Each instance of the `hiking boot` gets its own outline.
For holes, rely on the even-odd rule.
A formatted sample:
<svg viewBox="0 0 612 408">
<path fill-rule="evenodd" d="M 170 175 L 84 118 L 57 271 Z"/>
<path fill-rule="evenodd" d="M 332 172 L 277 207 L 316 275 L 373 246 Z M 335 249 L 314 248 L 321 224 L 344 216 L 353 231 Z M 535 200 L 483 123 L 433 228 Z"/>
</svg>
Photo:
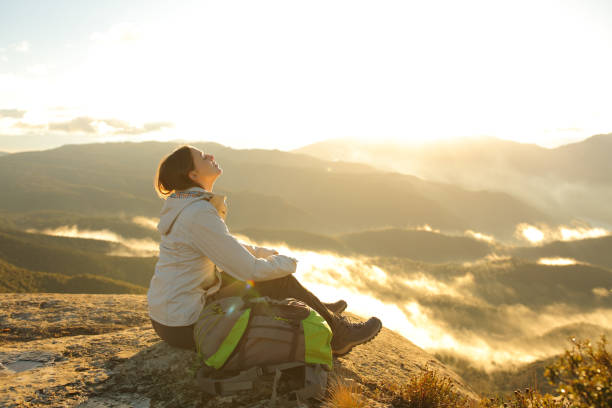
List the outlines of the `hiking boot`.
<svg viewBox="0 0 612 408">
<path fill-rule="evenodd" d="M 332 303 L 323 303 L 325 307 L 335 314 L 340 314 L 345 310 L 347 306 L 347 302 L 343 300 L 339 300 L 339 301 Z"/>
<path fill-rule="evenodd" d="M 335 356 L 343 355 L 351 351 L 354 346 L 368 342 L 376 336 L 380 331 L 382 327 L 382 323 L 379 318 L 373 317 L 364 322 L 353 322 L 344 316 L 338 316 L 335 324 L 332 330 L 333 334 L 331 344 L 332 351 Z"/>
</svg>

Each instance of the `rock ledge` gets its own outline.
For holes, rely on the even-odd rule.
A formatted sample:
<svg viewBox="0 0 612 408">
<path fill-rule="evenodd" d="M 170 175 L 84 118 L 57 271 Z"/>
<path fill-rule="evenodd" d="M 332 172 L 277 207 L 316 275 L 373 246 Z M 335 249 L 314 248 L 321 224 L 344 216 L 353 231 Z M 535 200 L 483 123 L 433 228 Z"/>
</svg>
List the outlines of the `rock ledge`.
<svg viewBox="0 0 612 408">
<path fill-rule="evenodd" d="M 32 407 L 39 406 L 72 407 L 230 407 L 234 406 L 255 407 L 269 406 L 271 389 L 261 389 L 254 393 L 225 397 L 210 397 L 194 387 L 189 371 L 195 361 L 195 353 L 170 347 L 160 340 L 151 327 L 146 310 L 146 296 L 140 295 L 5 294 L 0 302 L 0 407 Z M 478 396 L 454 373 L 433 357 L 397 333 L 384 328 L 372 342 L 354 348 L 350 354 L 334 360 L 334 375 L 354 381 L 362 387 L 382 381 L 400 381 L 420 372 L 427 366 L 452 379 L 457 390 L 474 399 Z M 317 407 L 317 402 L 299 403 L 288 399 L 281 386 L 277 407 Z M 372 407 L 385 405 L 371 401 Z"/>
</svg>

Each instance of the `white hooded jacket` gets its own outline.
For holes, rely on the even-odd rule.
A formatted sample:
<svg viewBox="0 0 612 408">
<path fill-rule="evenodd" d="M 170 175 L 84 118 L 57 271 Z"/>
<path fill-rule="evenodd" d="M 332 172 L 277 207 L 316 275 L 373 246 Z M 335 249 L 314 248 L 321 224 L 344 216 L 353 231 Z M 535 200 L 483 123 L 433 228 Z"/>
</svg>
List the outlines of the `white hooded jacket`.
<svg viewBox="0 0 612 408">
<path fill-rule="evenodd" d="M 196 186 L 184 191 L 203 195 L 184 198 L 167 198 L 162 208 L 158 227 L 161 237 L 159 256 L 147 295 L 149 315 L 153 320 L 167 326 L 186 326 L 196 322 L 200 312 L 206 301 L 206 297 L 218 291 L 221 284 L 220 270 L 240 280 L 263 281 L 282 277 L 296 272 L 297 259 L 279 254 L 273 255 L 274 250 L 242 243 L 230 234 L 224 220 L 227 214 L 226 196 L 212 193 Z"/>
</svg>

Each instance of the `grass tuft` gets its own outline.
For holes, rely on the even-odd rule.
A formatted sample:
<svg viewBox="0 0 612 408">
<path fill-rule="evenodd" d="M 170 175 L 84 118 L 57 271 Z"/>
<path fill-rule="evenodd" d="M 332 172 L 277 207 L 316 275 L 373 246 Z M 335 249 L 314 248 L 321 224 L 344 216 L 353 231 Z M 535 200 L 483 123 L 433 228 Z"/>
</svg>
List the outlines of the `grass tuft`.
<svg viewBox="0 0 612 408">
<path fill-rule="evenodd" d="M 363 395 L 361 390 L 355 381 L 342 379 L 341 377 L 334 377 L 330 382 L 328 390 L 329 394 L 328 398 L 325 401 L 322 406 L 324 408 L 365 408 L 368 406 L 365 398 Z"/>
<path fill-rule="evenodd" d="M 471 400 L 459 392 L 454 390 L 454 386 L 450 378 L 439 375 L 437 371 L 425 367 L 424 371 L 418 375 L 410 377 L 409 381 L 401 384 L 393 383 L 382 384 L 378 392 L 378 399 L 382 399 L 389 403 L 394 407 L 401 408 L 470 408 L 474 405 Z"/>
</svg>

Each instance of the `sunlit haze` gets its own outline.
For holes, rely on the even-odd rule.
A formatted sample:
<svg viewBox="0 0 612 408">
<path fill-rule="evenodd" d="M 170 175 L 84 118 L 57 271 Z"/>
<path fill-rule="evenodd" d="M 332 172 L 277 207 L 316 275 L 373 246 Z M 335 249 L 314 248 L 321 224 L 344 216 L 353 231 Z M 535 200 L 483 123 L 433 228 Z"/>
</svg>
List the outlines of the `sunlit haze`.
<svg viewBox="0 0 612 408">
<path fill-rule="evenodd" d="M 241 234 L 234 234 L 241 242 L 269 247 L 299 260 L 295 277 L 324 301 L 332 302 L 342 298 L 348 302 L 347 311 L 362 316 L 380 316 L 386 327 L 396 331 L 417 345 L 431 352 L 451 352 L 486 370 L 494 369 L 497 364 L 507 365 L 532 362 L 559 352 L 558 346 L 538 337 L 562 327 L 587 321 L 605 327 L 610 327 L 612 314 L 607 307 L 586 312 L 572 306 L 554 303 L 537 311 L 520 303 L 502 303 L 494 309 L 477 288 L 484 283 L 474 275 L 478 265 L 487 265 L 487 268 L 502 270 L 512 261 L 510 257 L 490 255 L 476 261 L 464 263 L 465 271 L 446 281 L 417 269 L 407 269 L 398 274 L 376 265 L 378 259 L 365 256 L 343 256 L 330 251 L 312 251 L 295 248 L 280 242 L 256 242 Z M 54 229 L 38 230 L 31 229 L 27 232 L 101 240 L 119 244 L 108 255 L 133 256 L 156 256 L 157 244 L 149 239 L 129 239 L 108 230 L 87 230 L 72 226 L 63 226 Z M 493 311 L 494 315 L 482 314 L 480 329 L 467 330 L 460 326 L 453 326 L 449 321 L 460 318 L 461 314 L 449 316 L 437 314 L 434 299 L 456 302 L 464 308 Z M 537 264 L 549 267 L 577 265 L 577 260 L 569 258 L 539 258 Z M 487 327 L 491 322 L 486 319 L 502 320 L 515 336 L 502 336 Z M 158 220 L 145 217 L 134 217 L 131 222 L 150 229 Z M 611 295 L 612 289 L 604 287 L 592 288 L 592 297 L 603 299 Z M 469 230 L 469 236 L 482 235 L 486 241 L 496 241 L 491 237 Z M 427 225 L 418 229 L 428 231 L 433 230 Z M 549 232 L 542 234 L 547 240 Z M 258 283 L 250 281 L 256 288 Z"/>
<path fill-rule="evenodd" d="M 2 2 L 0 6 L 0 152 L 48 148 L 64 144 L 127 140 L 207 140 L 238 148 L 292 149 L 325 139 L 345 137 L 413 142 L 454 137 L 486 135 L 552 147 L 612 131 L 612 79 L 612 1 L 594 0 L 489 2 L 485 0 L 413 2 L 316 1 L 302 2 L 273 1 L 199 2 L 130 1 L 81 2 L 61 1 Z"/>
</svg>

